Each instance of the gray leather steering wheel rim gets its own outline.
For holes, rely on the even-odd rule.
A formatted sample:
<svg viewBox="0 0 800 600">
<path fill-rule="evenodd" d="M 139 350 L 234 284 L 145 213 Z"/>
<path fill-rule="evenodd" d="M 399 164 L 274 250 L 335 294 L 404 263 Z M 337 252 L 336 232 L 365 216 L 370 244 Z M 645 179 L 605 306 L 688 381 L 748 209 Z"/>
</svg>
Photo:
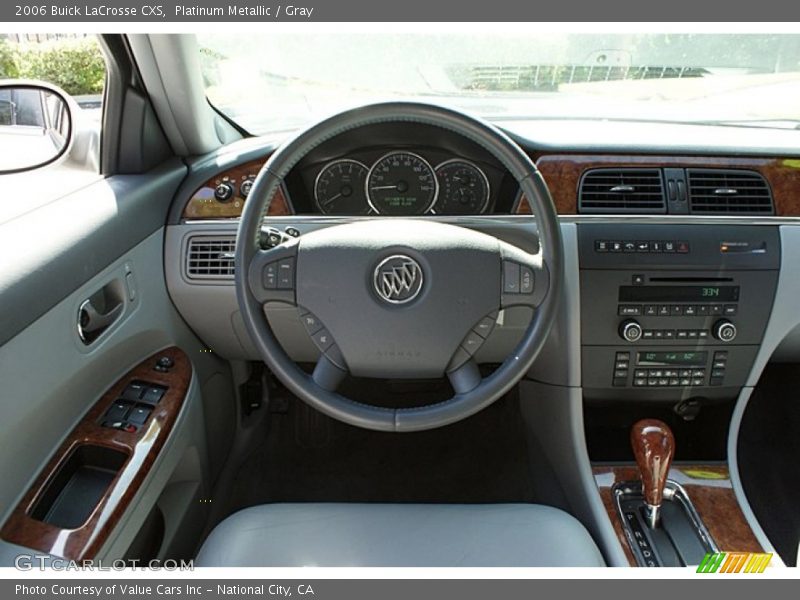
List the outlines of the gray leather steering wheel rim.
<svg viewBox="0 0 800 600">
<path fill-rule="evenodd" d="M 563 249 L 557 214 L 546 185 L 533 162 L 513 140 L 489 123 L 448 108 L 413 102 L 389 102 L 370 105 L 340 113 L 309 127 L 276 150 L 259 172 L 244 207 L 238 230 L 235 258 L 235 287 L 244 324 L 265 363 L 288 389 L 305 402 L 327 415 L 351 425 L 373 430 L 403 432 L 426 430 L 444 426 L 475 414 L 507 393 L 528 371 L 544 345 L 557 313 L 563 278 Z M 388 122 L 406 122 L 442 128 L 468 138 L 488 151 L 513 175 L 530 204 L 539 234 L 539 251 L 549 273 L 548 288 L 520 342 L 510 356 L 490 375 L 469 391 L 457 394 L 447 401 L 416 408 L 388 408 L 362 404 L 321 387 L 288 356 L 270 328 L 261 302 L 254 296 L 248 281 L 249 268 L 260 248 L 261 227 L 273 196 L 290 170 L 315 147 L 340 134 L 356 128 Z"/>
</svg>

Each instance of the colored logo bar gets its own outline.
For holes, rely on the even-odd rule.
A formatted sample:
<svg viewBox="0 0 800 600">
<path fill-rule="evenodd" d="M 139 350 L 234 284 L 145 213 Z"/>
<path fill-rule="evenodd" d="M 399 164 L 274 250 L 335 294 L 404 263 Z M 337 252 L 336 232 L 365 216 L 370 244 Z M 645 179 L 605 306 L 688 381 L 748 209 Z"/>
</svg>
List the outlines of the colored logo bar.
<svg viewBox="0 0 800 600">
<path fill-rule="evenodd" d="M 773 555 L 772 553 L 721 552 L 719 553 L 707 553 L 697 569 L 697 573 L 763 573 L 769 564 Z"/>
</svg>

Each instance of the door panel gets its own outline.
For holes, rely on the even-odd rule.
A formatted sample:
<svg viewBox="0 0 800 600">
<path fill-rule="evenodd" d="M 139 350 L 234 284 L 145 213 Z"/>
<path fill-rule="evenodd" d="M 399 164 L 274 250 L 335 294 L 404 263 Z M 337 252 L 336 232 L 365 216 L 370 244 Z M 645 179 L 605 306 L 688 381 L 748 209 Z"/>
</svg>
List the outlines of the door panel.
<svg viewBox="0 0 800 600">
<path fill-rule="evenodd" d="M 152 473 L 107 544 L 120 557 L 169 484 L 173 470 L 186 469 L 184 458 L 190 456 L 192 484 L 199 494 L 208 484 L 208 463 L 203 415 L 203 385 L 211 379 L 218 390 L 220 376 L 224 379 L 223 389 L 232 389 L 227 367 L 207 351 L 175 311 L 166 290 L 163 263 L 163 228 L 170 201 L 183 173 L 173 165 L 151 176 L 112 177 L 0 226 L 0 248 L 18 264 L 0 266 L 0 340 L 0 471 L 4 479 L 0 491 L 0 518 L 3 524 L 51 456 L 82 417 L 115 381 L 143 359 L 165 347 L 178 346 L 189 356 L 194 371 L 188 397 L 173 433 L 158 456 Z M 87 345 L 78 332 L 79 308 L 105 286 L 113 290 L 122 306 L 111 325 Z M 15 552 L 6 543 L 0 549 L 0 561 L 6 565 Z M 191 502 L 187 500 L 170 520 L 182 522 Z M 236 406 L 226 394 L 218 394 L 214 401 Z M 17 246 L 10 255 L 11 239 Z"/>
</svg>

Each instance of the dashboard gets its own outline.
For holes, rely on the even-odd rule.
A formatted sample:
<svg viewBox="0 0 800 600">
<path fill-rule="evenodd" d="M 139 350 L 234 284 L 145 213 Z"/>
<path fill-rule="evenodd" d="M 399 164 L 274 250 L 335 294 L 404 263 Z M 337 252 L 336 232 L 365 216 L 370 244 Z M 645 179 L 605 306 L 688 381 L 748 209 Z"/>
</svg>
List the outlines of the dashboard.
<svg viewBox="0 0 800 600">
<path fill-rule="evenodd" d="M 535 124 L 543 134 L 529 135 L 530 123 L 511 124 L 508 131 L 533 159 L 546 182 L 561 221 L 571 280 L 569 298 L 591 298 L 592 302 L 567 302 L 562 321 L 531 376 L 547 382 L 583 386 L 585 399 L 676 401 L 692 397 L 723 398 L 737 395 L 767 344 L 777 352 L 800 352 L 800 334 L 778 348 L 768 333 L 772 295 L 778 303 L 778 274 L 791 263 L 782 258 L 800 216 L 800 160 L 786 132 L 655 124 L 637 126 L 614 123 L 576 125 L 544 121 Z M 265 224 L 279 242 L 281 234 L 298 236 L 358 217 L 425 217 L 475 228 L 534 252 L 537 243 L 536 222 L 522 217 L 531 211 L 514 178 L 479 146 L 445 131 L 410 124 L 389 124 L 348 132 L 320 143 L 292 168 L 270 204 Z M 214 351 L 229 359 L 258 359 L 239 316 L 233 285 L 232 253 L 239 219 L 256 175 L 277 145 L 263 138 L 238 142 L 193 164 L 173 206 L 165 246 L 170 292 L 182 315 Z M 531 317 L 523 308 L 506 310 L 474 358 L 483 365 L 501 362 L 513 349 Z M 313 362 L 319 354 L 293 309 L 277 307 L 269 309 L 270 323 L 289 354 L 299 362 Z M 703 145 L 689 142 L 701 133 L 705 134 Z M 584 357 L 576 372 L 571 356 Z M 565 141 L 565 131 L 577 137 Z"/>
</svg>

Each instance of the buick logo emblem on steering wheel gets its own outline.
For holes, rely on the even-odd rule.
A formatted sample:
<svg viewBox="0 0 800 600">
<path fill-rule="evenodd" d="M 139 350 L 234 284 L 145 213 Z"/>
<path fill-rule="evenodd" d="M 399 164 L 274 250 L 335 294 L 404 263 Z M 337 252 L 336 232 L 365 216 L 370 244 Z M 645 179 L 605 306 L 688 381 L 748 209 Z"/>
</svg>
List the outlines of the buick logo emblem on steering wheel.
<svg viewBox="0 0 800 600">
<path fill-rule="evenodd" d="M 422 289 L 423 279 L 423 272 L 418 262 L 406 255 L 393 255 L 380 262 L 374 270 L 373 284 L 376 292 L 381 299 L 392 304 L 403 304 L 415 299 Z"/>
</svg>

